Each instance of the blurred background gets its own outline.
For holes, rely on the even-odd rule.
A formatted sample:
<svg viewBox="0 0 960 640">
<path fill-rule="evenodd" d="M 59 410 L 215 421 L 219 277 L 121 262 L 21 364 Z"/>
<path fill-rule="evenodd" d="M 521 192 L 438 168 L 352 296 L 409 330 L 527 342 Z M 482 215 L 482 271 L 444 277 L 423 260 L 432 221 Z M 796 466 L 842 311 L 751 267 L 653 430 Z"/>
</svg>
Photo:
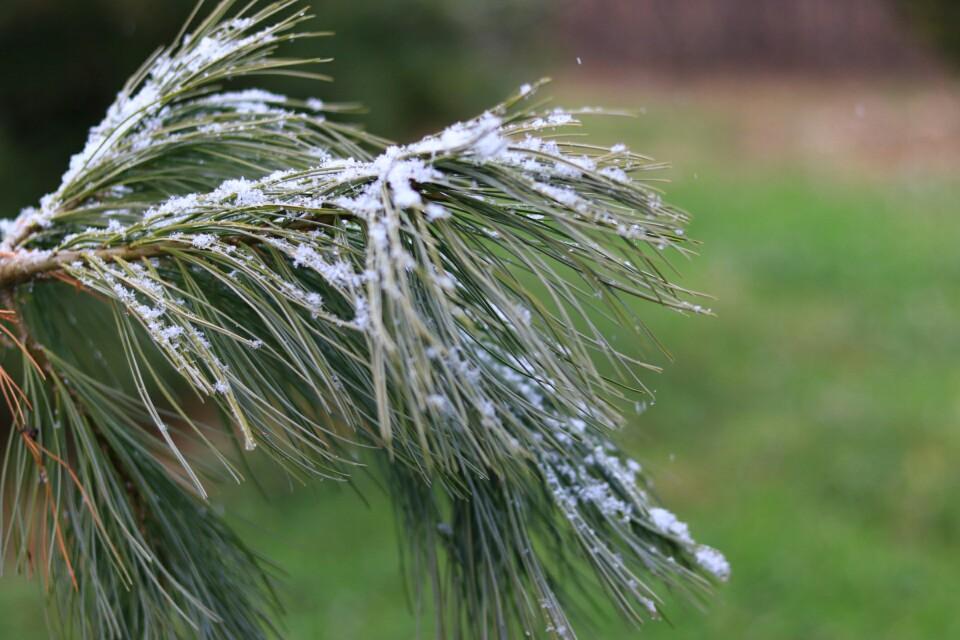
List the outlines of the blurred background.
<svg viewBox="0 0 960 640">
<path fill-rule="evenodd" d="M 300 53 L 337 57 L 327 68 L 335 83 L 270 85 L 294 95 L 363 102 L 371 110 L 360 119 L 372 130 L 403 141 L 477 113 L 530 80 L 553 75 L 548 91 L 564 106 L 601 105 L 634 110 L 637 117 L 592 120 L 586 128 L 597 137 L 672 162 L 670 199 L 695 214 L 690 234 L 703 241 L 700 258 L 679 266 L 684 285 L 716 295 L 716 318 L 686 318 L 643 307 L 637 308 L 675 357 L 651 383 L 659 401 L 620 437 L 654 476 L 662 499 L 690 522 L 696 537 L 727 552 L 734 575 L 704 612 L 673 602 L 671 623 L 648 624 L 640 633 L 602 614 L 584 638 L 960 638 L 956 601 L 960 588 L 960 330 L 960 81 L 960 3 L 948 0 L 318 0 L 316 28 L 336 30 L 338 36 L 302 45 Z M 126 78 L 149 52 L 174 36 L 194 0 L 2 0 L 0 15 L 0 213 L 11 216 L 55 187 L 67 163 Z M 418 630 L 407 606 L 390 508 L 379 490 L 361 480 L 368 505 L 351 491 L 323 484 L 296 491 L 267 473 L 265 499 L 250 487 L 224 488 L 214 499 L 249 543 L 278 564 L 290 638 L 412 638 Z M 39 585 L 8 573 L 0 581 L 0 637 L 45 638 Z"/>
</svg>

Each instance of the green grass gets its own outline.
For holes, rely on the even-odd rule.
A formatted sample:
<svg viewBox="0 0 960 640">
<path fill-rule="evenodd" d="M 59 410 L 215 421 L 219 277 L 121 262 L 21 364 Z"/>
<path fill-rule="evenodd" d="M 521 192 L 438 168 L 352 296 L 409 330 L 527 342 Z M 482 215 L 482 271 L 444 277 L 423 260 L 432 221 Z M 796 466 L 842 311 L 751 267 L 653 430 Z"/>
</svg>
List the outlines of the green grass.
<svg viewBox="0 0 960 640">
<path fill-rule="evenodd" d="M 960 637 L 955 601 L 960 589 L 960 506 L 958 502 L 960 438 L 960 331 L 960 261 L 957 256 L 959 186 L 944 179 L 831 173 L 788 158 L 773 165 L 736 157 L 733 130 L 706 106 L 677 113 L 655 109 L 639 120 L 598 124 L 601 136 L 669 157 L 673 138 L 683 159 L 669 197 L 695 214 L 691 234 L 704 242 L 699 259 L 680 265 L 684 284 L 715 295 L 716 318 L 688 318 L 643 307 L 643 316 L 676 357 L 662 375 L 650 378 L 659 400 L 622 437 L 654 477 L 663 499 L 689 522 L 696 537 L 727 552 L 734 576 L 705 612 L 672 604 L 673 625 L 649 624 L 640 635 L 611 618 L 586 638 L 931 638 Z M 398 570 L 398 545 L 385 499 L 370 487 L 368 508 L 348 489 L 328 485 L 291 493 L 277 487 L 269 502 L 231 489 L 222 498 L 244 537 L 286 573 L 281 589 L 288 607 L 289 638 L 409 638 L 417 631 Z M 6 578 L 0 584 L 0 614 L 5 637 L 43 637 L 35 586 Z"/>
<path fill-rule="evenodd" d="M 694 233 L 706 241 L 703 258 L 690 265 L 688 280 L 718 296 L 716 321 L 656 322 L 656 330 L 673 349 L 678 360 L 659 380 L 662 402 L 626 437 L 648 462 L 666 497 L 690 517 L 702 537 L 727 550 L 735 570 L 733 582 L 708 617 L 687 617 L 674 633 L 659 628 L 653 637 L 808 638 L 859 638 L 950 637 L 960 629 L 951 604 L 960 582 L 956 569 L 960 554 L 954 544 L 960 512 L 950 494 L 959 477 L 951 461 L 960 447 L 956 396 L 958 339 L 952 322 L 960 309 L 953 246 L 960 222 L 947 214 L 958 193 L 940 185 L 850 182 L 790 170 L 723 175 L 675 190 L 678 200 L 699 214 Z"/>
</svg>

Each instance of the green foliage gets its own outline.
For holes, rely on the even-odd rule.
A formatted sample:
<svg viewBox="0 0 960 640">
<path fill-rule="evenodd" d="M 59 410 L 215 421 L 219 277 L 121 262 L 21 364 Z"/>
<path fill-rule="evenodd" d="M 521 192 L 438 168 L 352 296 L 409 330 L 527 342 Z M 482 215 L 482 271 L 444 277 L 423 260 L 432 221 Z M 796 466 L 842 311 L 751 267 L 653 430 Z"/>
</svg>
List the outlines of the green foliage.
<svg viewBox="0 0 960 640">
<path fill-rule="evenodd" d="M 228 79 L 274 76 L 321 79 L 303 59 L 279 57 L 278 46 L 318 34 L 300 31 L 308 16 L 291 1 L 243 6 L 224 0 L 205 17 L 196 16 L 171 46 L 156 53 L 127 83 L 55 190 L 6 226 L 0 263 L 10 347 L 21 359 L 17 380 L 4 376 L 4 389 L 16 422 L 4 474 L 11 512 L 5 543 L 23 566 L 45 575 L 64 632 L 86 637 L 255 637 L 268 633 L 275 603 L 265 570 L 204 503 L 212 475 L 243 479 L 244 452 L 259 449 L 297 479 L 318 476 L 345 481 L 362 464 L 381 471 L 407 532 L 413 577 L 433 590 L 438 630 L 468 637 L 513 637 L 522 632 L 570 637 L 565 605 L 588 569 L 624 615 L 638 622 L 659 615 L 658 586 L 698 597 L 730 570 L 719 552 L 693 541 L 685 525 L 653 499 L 637 464 L 624 459 L 607 437 L 622 421 L 619 408 L 643 400 L 642 362 L 617 350 L 594 322 L 597 312 L 639 341 L 650 340 L 626 301 L 647 301 L 683 313 L 708 312 L 664 276 L 668 254 L 689 255 L 685 216 L 636 174 L 660 167 L 621 145 L 603 148 L 563 134 L 579 114 L 543 108 L 532 85 L 490 111 L 409 145 L 396 146 L 327 117 L 349 107 L 253 90 L 223 92 Z M 214 405 L 223 420 L 208 426 L 185 408 L 181 391 Z M 64 339 L 75 326 L 87 344 Z"/>
<path fill-rule="evenodd" d="M 357 100 L 373 108 L 363 118 L 376 130 L 394 136 L 457 118 L 500 98 L 503 87 L 520 83 L 554 47 L 548 40 L 554 34 L 552 19 L 556 7 L 546 0 L 408 0 L 404 2 L 379 2 L 375 0 L 355 0 L 351 2 L 327 2 L 317 8 L 319 19 L 338 35 L 332 50 L 331 74 L 337 79 L 327 91 L 332 99 Z M 389 109 L 374 106 L 390 105 Z"/>
<path fill-rule="evenodd" d="M 947 58 L 953 66 L 960 64 L 960 5 L 952 0 L 908 0 L 899 2 L 899 9 L 912 24 L 921 37 Z"/>
</svg>

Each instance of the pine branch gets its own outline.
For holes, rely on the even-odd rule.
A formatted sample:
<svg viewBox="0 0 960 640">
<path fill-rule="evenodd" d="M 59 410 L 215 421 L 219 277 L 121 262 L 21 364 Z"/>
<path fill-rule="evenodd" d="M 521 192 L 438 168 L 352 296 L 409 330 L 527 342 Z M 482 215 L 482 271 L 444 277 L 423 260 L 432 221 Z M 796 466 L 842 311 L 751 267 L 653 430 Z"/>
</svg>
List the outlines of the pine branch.
<svg viewBox="0 0 960 640">
<path fill-rule="evenodd" d="M 636 623 L 659 615 L 659 584 L 695 597 L 730 571 L 721 554 L 692 540 L 685 525 L 654 501 L 637 464 L 624 458 L 608 438 L 623 421 L 619 408 L 644 397 L 643 371 L 656 368 L 618 352 L 595 323 L 601 317 L 647 340 L 630 300 L 645 300 L 685 313 L 707 313 L 689 292 L 666 279 L 667 254 L 689 255 L 684 216 L 637 174 L 659 166 L 619 145 L 605 149 L 562 134 L 583 114 L 543 108 L 532 85 L 482 115 L 401 147 L 323 117 L 339 107 L 252 90 L 225 93 L 218 84 L 232 77 L 299 72 L 308 61 L 277 58 L 275 47 L 295 37 L 306 16 L 292 1 L 238 6 L 225 0 L 134 74 L 53 193 L 8 225 L 0 248 L 0 291 L 4 291 L 8 342 L 22 354 L 18 382 L 4 370 L 0 379 L 20 437 L 9 444 L 4 475 L 12 520 L 4 529 L 4 549 L 45 574 L 66 634 L 101 637 L 258 637 L 270 633 L 276 604 L 261 564 L 204 504 L 207 484 L 219 473 L 241 479 L 236 457 L 258 446 L 291 474 L 346 479 L 358 462 L 381 468 L 413 545 L 414 574 L 432 587 L 439 630 L 462 637 L 513 637 L 522 632 L 569 638 L 567 573 L 589 569 L 614 603 Z M 223 425 L 203 425 L 183 403 L 184 389 L 218 407 Z M 225 439 L 241 446 L 228 454 Z"/>
</svg>

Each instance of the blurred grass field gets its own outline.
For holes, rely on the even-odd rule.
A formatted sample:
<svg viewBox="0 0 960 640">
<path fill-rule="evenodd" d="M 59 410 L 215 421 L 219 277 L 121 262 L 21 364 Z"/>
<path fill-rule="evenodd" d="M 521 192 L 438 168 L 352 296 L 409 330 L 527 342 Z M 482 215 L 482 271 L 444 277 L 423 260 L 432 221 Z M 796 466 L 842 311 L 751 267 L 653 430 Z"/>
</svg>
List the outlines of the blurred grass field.
<svg viewBox="0 0 960 640">
<path fill-rule="evenodd" d="M 696 537 L 726 552 L 734 575 L 704 613 L 672 602 L 672 625 L 657 622 L 637 632 L 610 618 L 582 635 L 586 638 L 876 639 L 960 637 L 956 600 L 960 587 L 960 504 L 955 497 L 960 486 L 960 365 L 960 285 L 958 252 L 960 184 L 950 172 L 953 147 L 909 147 L 919 136 L 881 144 L 889 117 L 913 125 L 914 95 L 900 88 L 830 94 L 840 116 L 810 121 L 804 104 L 825 104 L 823 97 L 784 95 L 748 110 L 728 93 L 579 89 L 560 82 L 562 103 L 645 107 L 640 118 L 595 121 L 589 128 L 605 142 L 627 141 L 632 148 L 674 162 L 668 199 L 695 214 L 690 234 L 703 242 L 700 258 L 678 265 L 685 285 L 712 294 L 716 318 L 688 318 L 643 306 L 637 309 L 676 359 L 649 381 L 659 398 L 621 437 L 655 479 L 661 498 L 689 522 Z M 286 634 L 295 639 L 412 638 L 418 633 L 400 578 L 398 544 L 387 502 L 376 489 L 362 482 L 368 506 L 348 488 L 324 484 L 291 493 L 277 479 L 268 479 L 269 501 L 231 488 L 218 497 L 242 535 L 285 574 L 279 590 L 287 605 Z M 0 637 L 45 638 L 36 584 L 6 578 L 0 582 Z M 854 132 L 854 141 L 840 149 L 810 146 L 819 126 Z"/>
</svg>

